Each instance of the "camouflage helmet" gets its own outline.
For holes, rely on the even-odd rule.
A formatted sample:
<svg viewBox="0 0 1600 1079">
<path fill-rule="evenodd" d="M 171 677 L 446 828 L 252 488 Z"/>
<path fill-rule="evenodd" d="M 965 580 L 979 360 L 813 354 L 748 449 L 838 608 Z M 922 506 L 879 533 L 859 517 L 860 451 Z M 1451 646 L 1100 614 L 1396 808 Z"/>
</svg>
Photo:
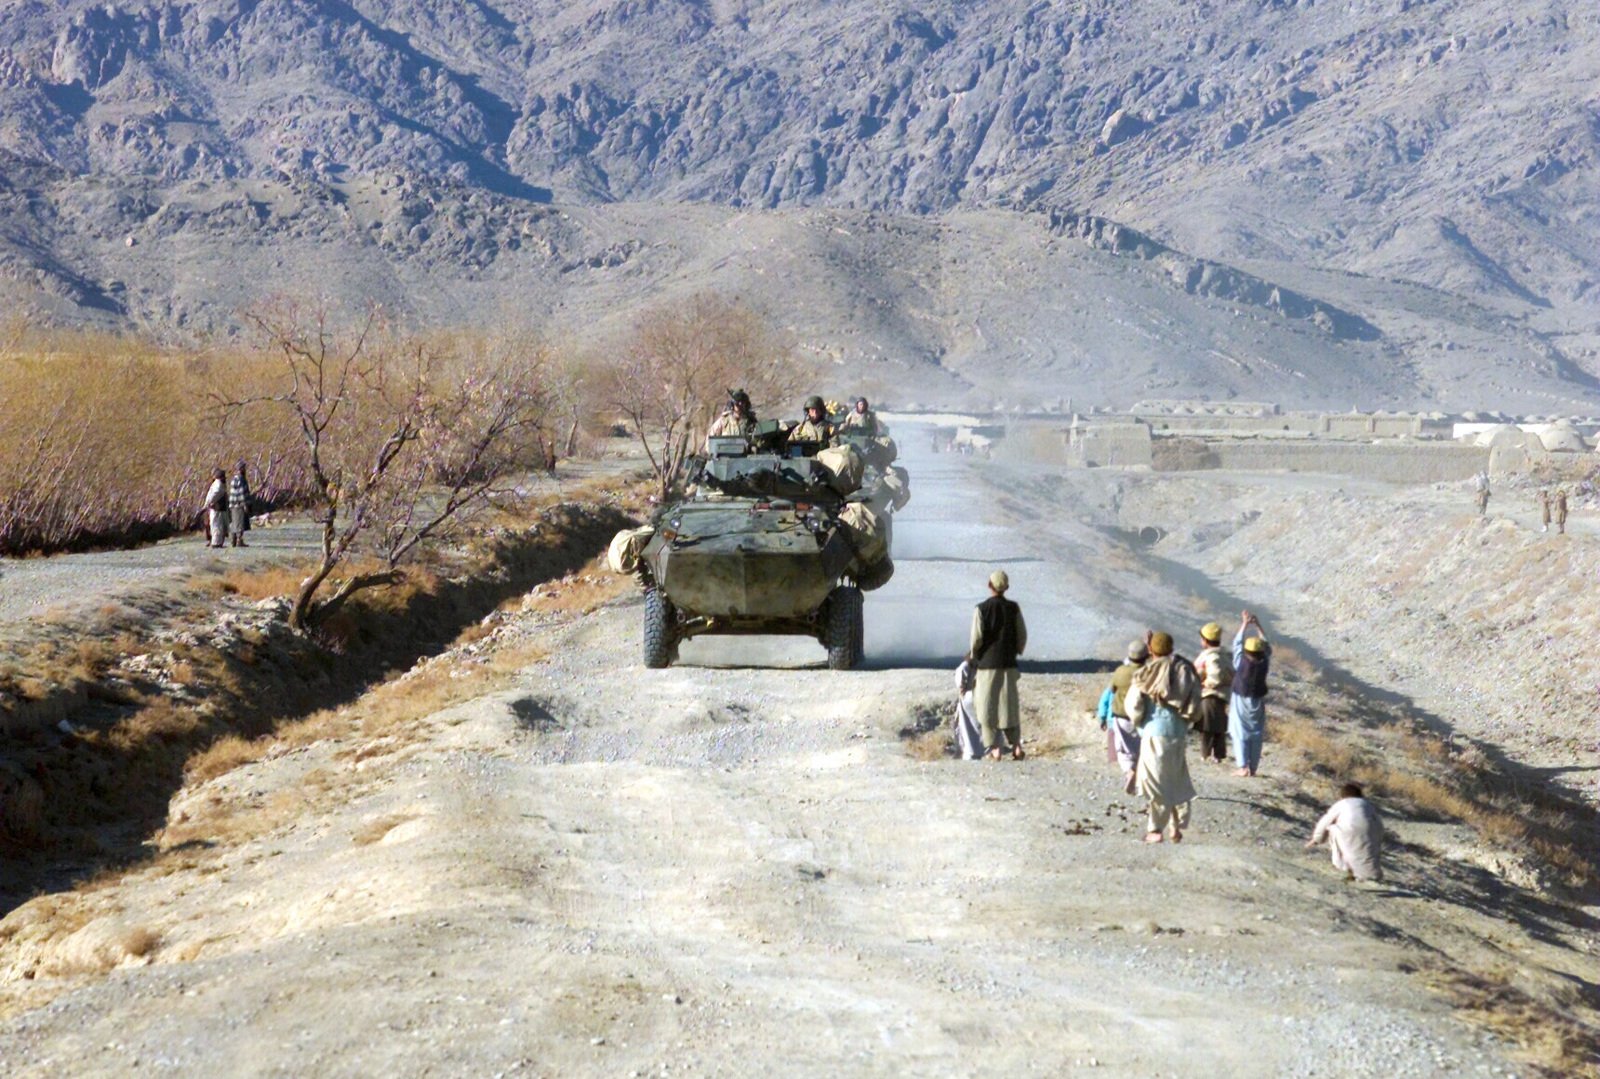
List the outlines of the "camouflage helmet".
<svg viewBox="0 0 1600 1079">
<path fill-rule="evenodd" d="M 806 410 L 815 409 L 826 411 L 826 406 L 824 400 L 820 395 L 811 395 L 805 400 L 804 407 Z"/>
</svg>

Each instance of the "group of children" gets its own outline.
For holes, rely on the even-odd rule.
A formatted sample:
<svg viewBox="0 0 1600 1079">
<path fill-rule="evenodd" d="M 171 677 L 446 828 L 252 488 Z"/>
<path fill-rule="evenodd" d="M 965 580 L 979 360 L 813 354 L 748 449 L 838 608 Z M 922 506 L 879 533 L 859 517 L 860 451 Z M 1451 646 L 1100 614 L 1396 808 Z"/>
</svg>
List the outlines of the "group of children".
<svg viewBox="0 0 1600 1079">
<path fill-rule="evenodd" d="M 1148 796 L 1151 816 L 1145 842 L 1181 841 L 1194 791 L 1188 775 L 1185 745 L 1189 729 L 1200 735 L 1202 760 L 1221 763 L 1231 740 L 1239 778 L 1257 775 L 1266 725 L 1265 701 L 1272 648 L 1256 616 L 1245 610 L 1230 650 L 1222 647 L 1220 626 L 1213 621 L 1200 629 L 1201 650 L 1192 662 L 1174 653 L 1171 635 L 1154 631 L 1129 646 L 1125 662 L 1116 669 L 1100 697 L 1098 719 L 1106 733 L 1108 759 L 1116 761 L 1124 772 L 1124 791 Z M 1382 881 L 1381 848 L 1385 830 L 1379 813 L 1356 783 L 1343 785 L 1339 799 L 1315 825 L 1308 848 L 1327 842 L 1334 867 L 1351 879 Z M 972 704 L 974 673 L 966 661 L 957 669 L 956 743 L 962 759 L 979 759 L 984 751 Z"/>
</svg>

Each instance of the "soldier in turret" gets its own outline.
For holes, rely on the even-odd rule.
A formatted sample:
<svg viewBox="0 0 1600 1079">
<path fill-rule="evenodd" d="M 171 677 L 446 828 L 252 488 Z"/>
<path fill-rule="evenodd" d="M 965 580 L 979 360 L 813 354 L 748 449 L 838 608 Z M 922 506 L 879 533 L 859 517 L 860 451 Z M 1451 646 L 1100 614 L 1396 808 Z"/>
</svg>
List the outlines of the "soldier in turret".
<svg viewBox="0 0 1600 1079">
<path fill-rule="evenodd" d="M 882 432 L 876 414 L 871 410 L 866 397 L 858 397 L 842 424 L 843 429 L 861 432 L 876 438 Z"/>
<path fill-rule="evenodd" d="M 756 422 L 749 395 L 741 389 L 729 393 L 728 405 L 724 410 L 712 423 L 707 433 L 707 443 L 711 438 L 724 437 L 748 437 L 753 432 Z"/>
<path fill-rule="evenodd" d="M 812 395 L 805 400 L 805 418 L 790 431 L 788 439 L 791 443 L 804 442 L 827 443 L 833 438 L 835 432 L 832 424 L 828 421 L 826 405 L 822 397 L 818 395 Z"/>
</svg>

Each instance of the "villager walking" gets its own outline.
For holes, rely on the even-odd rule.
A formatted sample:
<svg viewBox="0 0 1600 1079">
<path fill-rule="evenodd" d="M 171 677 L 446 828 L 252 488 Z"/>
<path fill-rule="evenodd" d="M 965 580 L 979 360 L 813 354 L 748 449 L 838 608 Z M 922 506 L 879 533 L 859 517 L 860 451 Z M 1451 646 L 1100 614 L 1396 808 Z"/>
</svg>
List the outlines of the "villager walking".
<svg viewBox="0 0 1600 1079">
<path fill-rule="evenodd" d="M 1199 711 L 1200 682 L 1191 662 L 1174 654 L 1171 635 L 1154 631 L 1148 637 L 1149 659 L 1135 674 L 1125 700 L 1125 710 L 1141 736 L 1136 778 L 1138 792 L 1149 800 L 1146 843 L 1161 843 L 1169 827 L 1172 842 L 1180 842 L 1190 819 L 1190 804 L 1195 794 L 1186 759 L 1187 728 Z"/>
<path fill-rule="evenodd" d="M 1565 526 L 1568 516 L 1568 497 L 1564 487 L 1556 489 L 1554 511 L 1559 534 L 1565 534 Z"/>
<path fill-rule="evenodd" d="M 1485 515 L 1491 492 L 1489 477 L 1487 471 L 1480 471 L 1474 478 L 1474 484 L 1477 508 L 1480 516 Z"/>
<path fill-rule="evenodd" d="M 1326 839 L 1329 845 L 1333 867 L 1345 872 L 1347 880 L 1363 880 L 1382 881 L 1381 850 L 1385 829 L 1376 807 L 1366 799 L 1360 784 L 1348 783 L 1341 787 L 1340 797 L 1319 820 L 1306 847 L 1311 849 Z"/>
<path fill-rule="evenodd" d="M 219 468 L 214 471 L 212 483 L 208 489 L 200 512 L 207 523 L 207 542 L 209 547 L 220 548 L 224 546 L 227 531 L 228 483 L 225 471 Z"/>
<path fill-rule="evenodd" d="M 1551 521 L 1552 511 L 1552 501 L 1549 489 L 1541 488 L 1538 493 L 1538 500 L 1540 504 L 1542 521 L 1541 532 L 1548 532 Z"/>
<path fill-rule="evenodd" d="M 1265 704 L 1271 647 L 1256 616 L 1247 610 L 1241 613 L 1241 624 L 1233 642 L 1233 674 L 1229 712 L 1229 733 L 1233 741 L 1238 777 L 1254 777 L 1258 770 L 1266 724 Z"/>
<path fill-rule="evenodd" d="M 235 472 L 229 483 L 227 498 L 229 514 L 229 533 L 231 545 L 237 547 L 249 546 L 244 539 L 244 533 L 250 529 L 249 510 L 252 493 L 247 480 L 247 463 L 241 459 L 237 464 Z"/>
<path fill-rule="evenodd" d="M 1220 647 L 1221 626 L 1213 621 L 1200 628 L 1202 647 L 1193 664 L 1201 682 L 1202 692 L 1196 729 L 1200 736 L 1202 761 L 1220 763 L 1226 759 L 1229 704 L 1234 668 L 1228 655 Z"/>
<path fill-rule="evenodd" d="M 975 607 L 971 630 L 968 656 L 976 670 L 974 697 L 975 708 L 987 759 L 1000 759 L 1007 746 L 1014 760 L 1024 758 L 1021 735 L 1017 661 L 1026 648 L 1026 626 L 1019 605 L 1006 597 L 1010 580 L 1004 570 L 995 570 L 988 579 L 990 597 Z"/>
<path fill-rule="evenodd" d="M 983 745 L 981 732 L 975 713 L 974 691 L 976 684 L 976 671 L 971 659 L 963 659 L 956 671 L 956 704 L 954 718 L 956 740 L 960 758 L 964 760 L 977 760 L 983 755 Z"/>
<path fill-rule="evenodd" d="M 1110 683 L 1103 696 L 1108 697 L 1106 724 L 1116 762 L 1122 770 L 1125 793 L 1134 794 L 1136 787 L 1136 770 L 1140 752 L 1141 736 L 1126 712 L 1126 700 L 1134 677 L 1148 659 L 1149 649 L 1145 641 L 1133 641 L 1128 647 L 1125 661 L 1112 674 Z"/>
</svg>

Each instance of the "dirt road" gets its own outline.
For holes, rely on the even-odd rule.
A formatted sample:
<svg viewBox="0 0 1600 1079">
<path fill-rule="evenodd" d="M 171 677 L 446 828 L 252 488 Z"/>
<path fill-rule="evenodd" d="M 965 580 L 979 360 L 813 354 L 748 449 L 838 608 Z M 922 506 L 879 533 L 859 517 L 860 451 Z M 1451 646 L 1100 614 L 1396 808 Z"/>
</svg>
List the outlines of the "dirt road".
<svg viewBox="0 0 1600 1079">
<path fill-rule="evenodd" d="M 63 911 L 39 900 L 12 913 L 0 960 L 12 1007 L 0 1030 L 9 1075 L 651 1075 L 1024 1075 L 1483 1076 L 1521 1073 L 1509 1046 L 1455 1016 L 1416 971 L 1490 947 L 1532 966 L 1577 966 L 1580 947 L 1555 921 L 1530 928 L 1452 897 L 1468 869 L 1440 866 L 1439 844 L 1464 841 L 1464 829 L 1400 821 L 1390 887 L 1348 886 L 1301 844 L 1315 815 L 1270 777 L 1251 784 L 1194 764 L 1201 797 L 1184 844 L 1142 845 L 1143 816 L 1104 761 L 1099 730 L 1080 715 L 1101 677 L 1088 672 L 1136 629 L 1172 610 L 1158 580 L 1108 571 L 1109 541 L 1062 506 L 1010 500 L 964 458 L 913 458 L 914 499 L 897 525 L 895 580 L 867 600 L 869 671 L 822 671 L 820 647 L 805 642 L 693 643 L 667 672 L 637 666 L 637 600 L 549 628 L 550 659 L 527 668 L 514 688 L 428 718 L 397 743 L 375 748 L 332 741 L 245 767 L 179 797 L 175 816 L 231 810 L 247 838 L 198 842 Z M 1025 724 L 1037 754 L 1021 764 L 916 760 L 905 737 L 944 718 L 973 603 L 992 564 L 1006 565 L 1031 626 Z M 290 824 L 249 837 L 249 813 L 291 797 L 305 802 Z M 46 928 L 70 915 L 70 935 Z"/>
</svg>

